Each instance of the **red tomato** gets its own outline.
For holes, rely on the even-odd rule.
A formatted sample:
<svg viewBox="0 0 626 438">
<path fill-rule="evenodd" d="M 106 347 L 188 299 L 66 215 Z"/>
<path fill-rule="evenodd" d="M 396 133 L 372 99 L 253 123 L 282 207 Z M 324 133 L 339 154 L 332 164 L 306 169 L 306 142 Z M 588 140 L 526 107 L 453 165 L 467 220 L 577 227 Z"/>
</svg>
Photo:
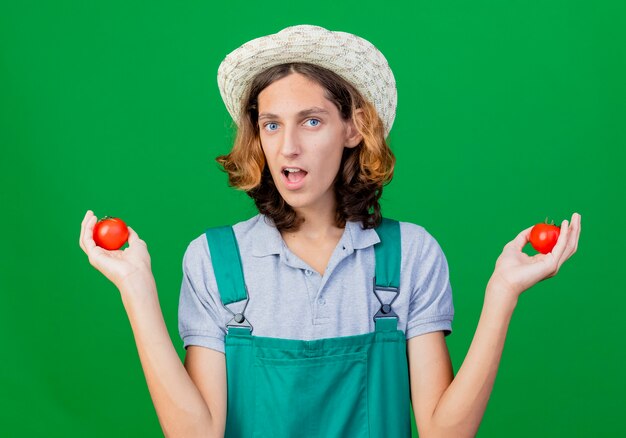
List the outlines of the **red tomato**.
<svg viewBox="0 0 626 438">
<path fill-rule="evenodd" d="M 546 254 L 552 251 L 558 239 L 560 232 L 560 227 L 553 224 L 547 224 L 547 217 L 545 223 L 538 223 L 531 229 L 530 236 L 530 242 L 534 249 L 543 254 Z"/>
<path fill-rule="evenodd" d="M 127 240 L 129 235 L 128 229 L 125 223 L 121 219 L 113 217 L 105 216 L 96 223 L 93 230 L 93 238 L 96 244 L 96 245 L 108 250 L 116 250 L 122 247 Z"/>
</svg>

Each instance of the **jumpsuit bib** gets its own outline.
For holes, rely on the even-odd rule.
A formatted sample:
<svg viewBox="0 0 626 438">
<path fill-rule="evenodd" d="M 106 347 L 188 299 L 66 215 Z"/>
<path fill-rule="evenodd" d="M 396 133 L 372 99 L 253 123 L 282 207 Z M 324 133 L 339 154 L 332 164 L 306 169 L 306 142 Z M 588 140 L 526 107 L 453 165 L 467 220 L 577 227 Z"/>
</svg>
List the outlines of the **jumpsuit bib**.
<svg viewBox="0 0 626 438">
<path fill-rule="evenodd" d="M 227 325 L 228 332 L 225 338 L 225 357 L 227 372 L 227 412 L 225 438 L 271 437 L 276 438 L 311 437 L 315 438 L 374 437 L 407 438 L 411 436 L 410 393 L 405 333 L 397 328 L 398 317 L 390 307 L 398 295 L 401 256 L 399 222 L 385 218 L 376 231 L 382 241 L 375 245 L 376 269 L 372 290 L 382 305 L 374 316 L 375 330 L 365 334 L 313 340 L 299 340 L 254 336 L 252 324 L 245 317 L 245 306 L 241 313 L 235 314 L 226 307 L 232 303 L 248 299 L 238 246 L 231 226 L 209 228 L 206 233 L 222 304 L 234 317 Z M 391 303 L 382 303 L 377 290 L 397 292 Z"/>
</svg>

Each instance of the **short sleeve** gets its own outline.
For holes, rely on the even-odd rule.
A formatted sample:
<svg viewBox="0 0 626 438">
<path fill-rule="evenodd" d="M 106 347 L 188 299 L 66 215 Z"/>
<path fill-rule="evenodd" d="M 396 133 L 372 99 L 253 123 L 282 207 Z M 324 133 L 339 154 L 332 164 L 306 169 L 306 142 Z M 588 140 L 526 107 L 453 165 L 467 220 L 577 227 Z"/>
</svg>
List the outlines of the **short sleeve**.
<svg viewBox="0 0 626 438">
<path fill-rule="evenodd" d="M 205 236 L 202 235 L 190 243 L 184 254 L 182 266 L 183 274 L 179 300 L 178 317 L 178 327 L 180 336 L 183 341 L 185 350 L 190 345 L 198 345 L 225 353 L 224 341 L 226 333 L 222 313 L 222 305 L 219 296 Z"/>
<path fill-rule="evenodd" d="M 434 237 L 427 232 L 423 227 L 418 226 L 418 246 L 415 250 L 418 262 L 411 275 L 415 276 L 415 281 L 409 305 L 409 312 L 406 333 L 406 339 L 423 334 L 436 331 L 444 331 L 444 335 L 448 336 L 452 331 L 452 323 L 454 312 L 451 287 L 447 260 L 442 249 Z"/>
</svg>

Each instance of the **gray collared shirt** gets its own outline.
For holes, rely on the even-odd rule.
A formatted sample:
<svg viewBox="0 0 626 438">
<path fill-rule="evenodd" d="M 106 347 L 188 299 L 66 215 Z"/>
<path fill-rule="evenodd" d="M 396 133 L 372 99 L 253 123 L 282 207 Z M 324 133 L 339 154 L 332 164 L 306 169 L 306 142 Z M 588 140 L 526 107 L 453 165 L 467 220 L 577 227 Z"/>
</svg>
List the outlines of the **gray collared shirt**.
<svg viewBox="0 0 626 438">
<path fill-rule="evenodd" d="M 258 214 L 248 220 L 237 223 L 233 228 L 239 247 L 249 298 L 244 314 L 253 327 L 253 335 L 258 336 L 307 340 L 364 334 L 375 330 L 373 317 L 381 306 L 373 291 L 372 279 L 375 271 L 374 244 L 381 240 L 373 229 L 362 229 L 360 223 L 349 220 L 322 276 L 288 249 L 280 233 L 266 216 Z M 430 332 L 442 330 L 449 336 L 454 312 L 447 260 L 438 242 L 421 226 L 407 222 L 400 222 L 402 259 L 399 294 L 392 306 L 399 318 L 398 328 L 405 332 L 407 339 Z M 228 304 L 230 312 L 221 304 L 206 237 L 203 233 L 189 243 L 183 257 L 183 273 L 178 312 L 178 330 L 185 347 L 197 345 L 223 352 L 227 325 L 234 315 L 244 309 L 245 301 Z M 393 297 L 393 293 L 379 292 L 380 299 L 387 304 Z"/>
</svg>

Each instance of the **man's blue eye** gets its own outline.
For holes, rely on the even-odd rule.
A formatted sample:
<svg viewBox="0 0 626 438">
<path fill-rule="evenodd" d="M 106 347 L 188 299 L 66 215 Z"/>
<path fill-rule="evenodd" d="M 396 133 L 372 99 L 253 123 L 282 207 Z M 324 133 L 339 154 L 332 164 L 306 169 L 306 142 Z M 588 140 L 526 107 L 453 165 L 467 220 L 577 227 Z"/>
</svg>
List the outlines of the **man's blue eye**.
<svg viewBox="0 0 626 438">
<path fill-rule="evenodd" d="M 265 125 L 266 127 L 272 125 L 276 125 L 276 123 L 269 123 Z M 269 129 L 272 130 L 274 129 Z"/>
<path fill-rule="evenodd" d="M 310 119 L 307 121 L 313 121 L 317 123 L 313 125 L 311 126 L 317 126 L 320 122 L 319 120 L 315 119 Z"/>
</svg>

